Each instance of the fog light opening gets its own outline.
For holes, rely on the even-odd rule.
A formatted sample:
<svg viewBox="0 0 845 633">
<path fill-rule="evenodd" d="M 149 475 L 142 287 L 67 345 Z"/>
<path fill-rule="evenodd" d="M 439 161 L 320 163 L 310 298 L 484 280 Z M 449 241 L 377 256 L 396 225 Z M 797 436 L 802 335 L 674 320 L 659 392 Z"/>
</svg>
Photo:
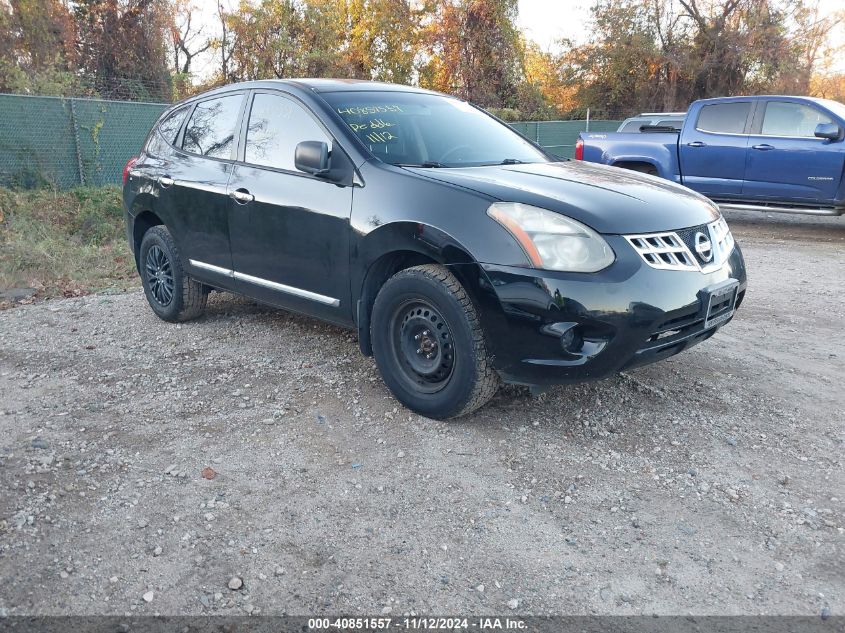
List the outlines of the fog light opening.
<svg viewBox="0 0 845 633">
<path fill-rule="evenodd" d="M 583 347 L 583 338 L 577 326 L 573 326 L 564 332 L 560 337 L 561 346 L 564 352 L 569 353 L 579 353 Z"/>
</svg>

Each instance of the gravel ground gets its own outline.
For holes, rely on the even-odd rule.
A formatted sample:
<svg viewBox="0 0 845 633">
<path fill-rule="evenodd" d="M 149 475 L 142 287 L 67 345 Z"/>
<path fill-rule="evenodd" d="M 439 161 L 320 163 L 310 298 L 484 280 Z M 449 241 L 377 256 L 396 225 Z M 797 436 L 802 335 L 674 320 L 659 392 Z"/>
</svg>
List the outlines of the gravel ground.
<svg viewBox="0 0 845 633">
<path fill-rule="evenodd" d="M 555 389 L 538 399 L 511 387 L 475 415 L 450 424 L 430 421 L 397 406 L 348 331 L 216 293 L 203 320 L 179 326 L 165 325 L 153 316 L 140 292 L 44 302 L 0 312 L 0 614 L 392 613 L 647 614 L 842 614 L 845 609 L 845 491 L 843 477 L 845 221 L 730 214 L 750 267 L 749 294 L 735 321 L 712 339 L 680 356 L 600 383 Z"/>
</svg>

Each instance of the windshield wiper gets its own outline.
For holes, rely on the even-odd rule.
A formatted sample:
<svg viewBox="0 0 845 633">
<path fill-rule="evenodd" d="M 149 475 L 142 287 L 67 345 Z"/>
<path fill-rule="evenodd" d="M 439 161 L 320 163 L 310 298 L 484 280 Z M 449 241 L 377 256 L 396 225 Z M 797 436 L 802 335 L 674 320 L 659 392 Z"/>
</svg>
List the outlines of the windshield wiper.
<svg viewBox="0 0 845 633">
<path fill-rule="evenodd" d="M 426 161 L 420 164 L 405 164 L 399 163 L 395 165 L 399 166 L 404 167 L 429 168 L 446 168 L 446 165 L 435 161 Z"/>
<path fill-rule="evenodd" d="M 527 162 L 519 159 L 511 158 L 507 158 L 497 162 L 482 163 L 477 166 L 487 166 L 510 165 L 523 164 Z"/>
</svg>

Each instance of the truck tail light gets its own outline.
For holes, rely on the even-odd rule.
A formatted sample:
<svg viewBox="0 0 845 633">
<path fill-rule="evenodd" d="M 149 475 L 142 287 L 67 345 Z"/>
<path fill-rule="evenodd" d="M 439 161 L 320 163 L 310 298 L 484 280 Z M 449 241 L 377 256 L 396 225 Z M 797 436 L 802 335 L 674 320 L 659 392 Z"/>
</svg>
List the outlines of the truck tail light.
<svg viewBox="0 0 845 633">
<path fill-rule="evenodd" d="M 579 138 L 576 143 L 575 148 L 575 160 L 583 160 L 584 148 L 584 144 L 583 139 Z"/>
<path fill-rule="evenodd" d="M 138 159 L 138 157 L 133 157 L 128 160 L 123 169 L 122 176 L 122 180 L 124 186 L 127 181 L 130 169 L 134 166 Z"/>
</svg>

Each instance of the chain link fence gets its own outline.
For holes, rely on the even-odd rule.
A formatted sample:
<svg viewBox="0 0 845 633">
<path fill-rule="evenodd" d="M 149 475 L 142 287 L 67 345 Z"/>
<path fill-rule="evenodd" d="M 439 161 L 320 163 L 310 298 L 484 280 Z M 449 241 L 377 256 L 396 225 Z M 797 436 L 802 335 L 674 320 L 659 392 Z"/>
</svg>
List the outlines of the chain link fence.
<svg viewBox="0 0 845 633">
<path fill-rule="evenodd" d="M 0 186 L 18 188 L 54 187 L 64 189 L 82 185 L 95 186 L 120 183 L 122 169 L 127 160 L 138 152 L 151 126 L 168 104 L 84 98 L 48 97 L 0 94 Z M 564 121 L 515 122 L 512 127 L 560 157 L 572 158 L 578 134 L 585 131 L 615 131 L 619 125 L 619 120 L 572 120 Z"/>
<path fill-rule="evenodd" d="M 622 120 L 596 120 L 537 121 L 510 123 L 511 126 L 525 136 L 542 146 L 551 153 L 562 158 L 573 158 L 575 146 L 579 134 L 583 132 L 616 132 Z"/>
<path fill-rule="evenodd" d="M 50 186 L 62 189 L 83 185 L 97 186 L 120 183 L 123 165 L 138 152 L 150 128 L 167 105 L 163 104 L 81 98 L 43 97 L 0 94 L 0 186 L 19 188 Z"/>
</svg>

